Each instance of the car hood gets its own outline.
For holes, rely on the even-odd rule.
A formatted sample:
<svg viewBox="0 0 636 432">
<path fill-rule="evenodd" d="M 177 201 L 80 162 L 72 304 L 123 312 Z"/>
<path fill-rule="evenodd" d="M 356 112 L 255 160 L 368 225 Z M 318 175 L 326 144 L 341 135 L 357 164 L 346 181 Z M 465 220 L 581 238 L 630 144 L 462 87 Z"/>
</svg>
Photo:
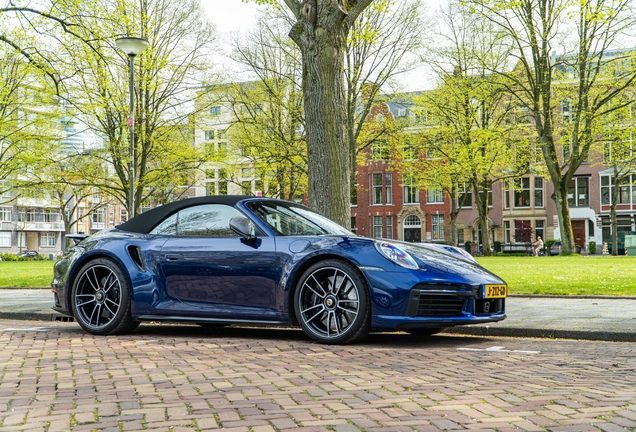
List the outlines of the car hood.
<svg viewBox="0 0 636 432">
<path fill-rule="evenodd" d="M 418 244 L 392 241 L 390 242 L 400 247 L 422 263 L 424 268 L 432 268 L 444 272 L 463 274 L 477 274 L 487 276 L 492 276 L 493 274 L 476 263 L 455 253 L 450 252 L 435 246 L 428 246 L 425 244 Z"/>
</svg>

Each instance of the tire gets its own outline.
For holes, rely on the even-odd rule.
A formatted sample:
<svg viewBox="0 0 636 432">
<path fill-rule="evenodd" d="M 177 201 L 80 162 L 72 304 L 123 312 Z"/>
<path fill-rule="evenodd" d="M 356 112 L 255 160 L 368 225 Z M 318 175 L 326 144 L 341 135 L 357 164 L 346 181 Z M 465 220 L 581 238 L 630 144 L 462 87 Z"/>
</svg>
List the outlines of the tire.
<svg viewBox="0 0 636 432">
<path fill-rule="evenodd" d="M 409 329 L 405 330 L 405 331 L 413 336 L 430 336 L 444 331 L 448 328 L 445 327 L 443 328 L 419 328 Z"/>
<path fill-rule="evenodd" d="M 318 342 L 326 344 L 345 344 L 357 342 L 367 336 L 370 330 L 371 314 L 369 293 L 367 285 L 358 272 L 352 265 L 342 261 L 331 259 L 314 264 L 304 272 L 296 288 L 294 296 L 294 308 L 297 319 L 306 335 Z"/>
<path fill-rule="evenodd" d="M 120 267 L 110 259 L 99 258 L 90 261 L 81 268 L 74 282 L 71 295 L 71 303 L 74 316 L 81 327 L 89 333 L 96 335 L 102 335 L 121 334 L 133 331 L 140 323 L 133 320 L 131 314 L 131 294 L 128 281 Z"/>
</svg>

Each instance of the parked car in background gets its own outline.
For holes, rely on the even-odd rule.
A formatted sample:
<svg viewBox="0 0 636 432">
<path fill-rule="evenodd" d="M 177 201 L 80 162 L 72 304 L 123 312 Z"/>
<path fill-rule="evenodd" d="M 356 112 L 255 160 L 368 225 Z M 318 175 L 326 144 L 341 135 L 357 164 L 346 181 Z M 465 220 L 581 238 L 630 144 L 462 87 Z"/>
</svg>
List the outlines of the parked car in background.
<svg viewBox="0 0 636 432">
<path fill-rule="evenodd" d="M 562 251 L 562 242 L 560 241 L 556 241 L 551 245 L 549 253 L 551 255 L 549 256 L 560 255 Z M 581 248 L 579 245 L 575 244 L 576 253 L 579 254 L 581 253 Z"/>
<path fill-rule="evenodd" d="M 143 321 L 179 321 L 208 326 L 221 326 L 233 324 L 294 325 L 301 327 L 309 337 L 321 343 L 342 344 L 357 342 L 374 330 L 400 330 L 419 335 L 430 335 L 456 325 L 494 322 L 506 319 L 505 302 L 509 289 L 503 280 L 482 267 L 467 253 L 451 246 L 419 244 L 360 237 L 302 205 L 278 199 L 241 196 L 211 196 L 186 199 L 152 209 L 118 226 L 87 237 L 69 250 L 55 265 L 53 286 L 55 310 L 74 317 L 82 328 L 91 334 L 104 335 L 131 332 Z"/>
<path fill-rule="evenodd" d="M 18 253 L 19 256 L 23 257 L 34 258 L 38 256 L 39 254 L 39 252 L 35 250 L 26 250 L 21 253 Z"/>
</svg>

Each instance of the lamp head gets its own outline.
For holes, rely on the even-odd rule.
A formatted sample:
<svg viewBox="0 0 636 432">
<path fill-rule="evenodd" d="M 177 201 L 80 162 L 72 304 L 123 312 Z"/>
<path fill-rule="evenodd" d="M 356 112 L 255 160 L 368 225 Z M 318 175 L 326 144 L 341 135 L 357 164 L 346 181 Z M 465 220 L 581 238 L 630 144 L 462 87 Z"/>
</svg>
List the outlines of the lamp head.
<svg viewBox="0 0 636 432">
<path fill-rule="evenodd" d="M 120 49 L 128 55 L 131 56 L 135 56 L 141 53 L 146 49 L 148 45 L 148 41 L 146 39 L 134 37 L 120 37 L 115 40 L 115 42 L 119 49 Z"/>
</svg>

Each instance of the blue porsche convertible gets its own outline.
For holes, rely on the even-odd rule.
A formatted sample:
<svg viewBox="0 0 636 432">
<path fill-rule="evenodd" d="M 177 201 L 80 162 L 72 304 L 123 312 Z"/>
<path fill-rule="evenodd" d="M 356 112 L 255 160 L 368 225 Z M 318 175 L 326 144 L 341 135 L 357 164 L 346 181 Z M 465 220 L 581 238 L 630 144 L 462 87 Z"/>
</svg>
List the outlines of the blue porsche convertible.
<svg viewBox="0 0 636 432">
<path fill-rule="evenodd" d="M 152 209 L 124 223 L 81 240 L 55 266 L 52 287 L 57 312 L 73 316 L 82 328 L 96 336 L 132 332 L 143 321 L 178 321 L 210 326 L 244 324 L 300 326 L 309 337 L 321 343 L 344 344 L 362 340 L 371 330 L 400 330 L 421 335 L 435 334 L 450 326 L 500 321 L 505 318 L 506 283 L 476 263 L 472 257 L 460 249 L 441 245 L 417 244 L 359 237 L 333 222 L 301 205 L 278 199 L 242 196 L 220 196 L 191 198 Z"/>
</svg>

